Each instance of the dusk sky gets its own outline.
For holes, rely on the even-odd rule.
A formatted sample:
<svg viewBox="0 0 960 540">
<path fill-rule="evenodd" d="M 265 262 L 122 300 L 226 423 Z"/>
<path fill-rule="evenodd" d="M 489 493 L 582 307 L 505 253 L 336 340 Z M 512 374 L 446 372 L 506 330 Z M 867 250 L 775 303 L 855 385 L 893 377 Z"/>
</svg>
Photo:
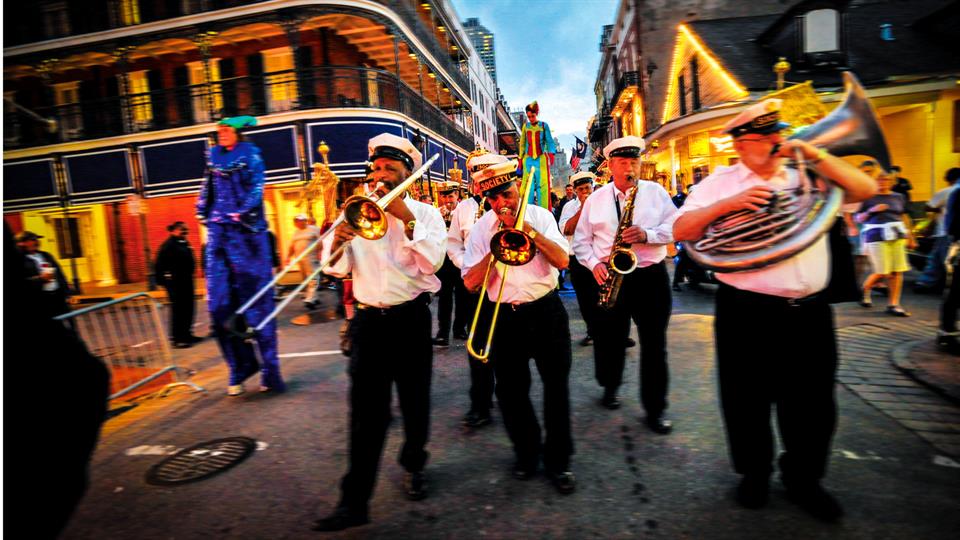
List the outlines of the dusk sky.
<svg viewBox="0 0 960 540">
<path fill-rule="evenodd" d="M 599 42 L 601 27 L 614 21 L 618 0 L 451 0 L 461 21 L 474 16 L 494 34 L 498 84 L 511 108 L 522 107 L 535 99 L 540 103 L 542 120 L 549 124 L 554 135 L 568 153 L 574 145 L 574 134 L 585 140 L 586 121 L 596 112 L 596 100 L 593 90 L 600 59 Z"/>
</svg>

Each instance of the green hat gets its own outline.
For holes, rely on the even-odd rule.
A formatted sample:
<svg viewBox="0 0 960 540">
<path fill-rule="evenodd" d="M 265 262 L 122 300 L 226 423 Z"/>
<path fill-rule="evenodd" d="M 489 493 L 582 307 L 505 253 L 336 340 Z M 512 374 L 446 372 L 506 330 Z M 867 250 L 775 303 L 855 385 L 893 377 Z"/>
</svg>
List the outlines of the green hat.
<svg viewBox="0 0 960 540">
<path fill-rule="evenodd" d="M 217 125 L 226 125 L 238 130 L 247 127 L 257 126 L 257 119 L 252 116 L 236 116 L 238 117 L 225 118 L 219 121 Z"/>
</svg>

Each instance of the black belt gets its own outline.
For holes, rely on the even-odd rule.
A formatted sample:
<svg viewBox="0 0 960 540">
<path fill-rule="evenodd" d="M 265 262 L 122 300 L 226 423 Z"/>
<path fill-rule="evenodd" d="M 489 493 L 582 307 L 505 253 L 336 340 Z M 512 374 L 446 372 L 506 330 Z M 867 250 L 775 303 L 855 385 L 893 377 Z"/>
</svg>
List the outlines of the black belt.
<svg viewBox="0 0 960 540">
<path fill-rule="evenodd" d="M 738 296 L 747 302 L 754 302 L 773 306 L 784 307 L 801 307 L 816 304 L 827 304 L 827 300 L 826 289 L 802 298 L 789 298 L 772 295 L 769 295 L 740 289 L 720 282 L 720 288 L 726 290 L 730 293 Z"/>
<path fill-rule="evenodd" d="M 373 314 L 380 313 L 378 314 L 384 315 L 420 305 L 428 305 L 430 302 L 430 293 L 426 292 L 422 293 L 412 300 L 391 306 L 382 307 L 374 306 L 358 302 L 356 307 L 360 310 Z"/>
</svg>

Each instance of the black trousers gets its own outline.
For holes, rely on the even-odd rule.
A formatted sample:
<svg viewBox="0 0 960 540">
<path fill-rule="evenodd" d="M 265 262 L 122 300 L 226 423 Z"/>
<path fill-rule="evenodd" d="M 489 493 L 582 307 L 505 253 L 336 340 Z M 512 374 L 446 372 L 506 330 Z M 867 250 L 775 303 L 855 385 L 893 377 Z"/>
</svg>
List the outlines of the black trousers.
<svg viewBox="0 0 960 540">
<path fill-rule="evenodd" d="M 388 427 L 391 421 L 392 386 L 395 382 L 403 418 L 405 438 L 398 460 L 408 472 L 422 471 L 429 455 L 425 449 L 429 436 L 430 394 L 432 371 L 431 315 L 428 307 L 429 295 L 425 293 L 415 300 L 388 310 L 360 307 L 351 325 L 352 351 L 349 370 L 351 379 L 350 398 L 350 468 L 341 483 L 341 506 L 364 511 L 372 494 Z"/>
<path fill-rule="evenodd" d="M 460 269 L 455 266 L 449 257 L 445 257 L 443 264 L 436 274 L 441 283 L 441 288 L 438 293 L 438 331 L 437 336 L 449 338 L 451 326 L 451 315 L 453 311 L 454 299 L 454 293 L 458 282 L 462 282 L 460 275 Z M 463 327 L 457 326 L 458 329 Z"/>
<path fill-rule="evenodd" d="M 174 341 L 185 342 L 192 336 L 192 329 L 195 313 L 195 303 L 194 284 L 192 278 L 188 280 L 182 280 L 164 283 L 171 304 L 170 323 L 170 336 Z"/>
<path fill-rule="evenodd" d="M 954 265 L 951 281 L 947 295 L 941 307 L 940 330 L 947 332 L 957 332 L 957 327 L 956 323 L 957 317 L 957 312 L 960 307 L 960 280 L 957 279 L 960 274 L 960 265 Z"/>
<path fill-rule="evenodd" d="M 487 414 L 492 407 L 495 384 L 495 374 L 492 362 L 483 362 L 475 358 L 467 352 L 471 384 L 469 393 L 471 402 L 470 411 L 480 414 Z M 491 319 L 493 304 L 486 300 L 482 307 L 482 311 L 475 332 L 474 342 L 476 351 L 482 349 L 486 343 L 489 328 L 487 324 Z M 479 293 L 469 293 L 464 287 L 463 305 L 469 308 L 469 315 L 466 320 L 472 322 L 480 296 Z M 461 299 L 457 298 L 458 309 L 461 304 Z"/>
<path fill-rule="evenodd" d="M 591 270 L 580 264 L 575 256 L 571 256 L 569 264 L 570 279 L 574 289 L 580 311 L 587 328 L 587 335 L 594 337 L 593 325 L 594 313 L 597 309 L 598 293 L 598 285 Z"/>
<path fill-rule="evenodd" d="M 516 457 L 521 464 L 531 467 L 538 463 L 542 451 L 546 470 L 558 472 L 568 470 L 570 458 L 574 451 L 571 429 L 568 380 L 572 361 L 568 317 L 558 294 L 554 291 L 539 300 L 517 306 L 502 305 L 497 323 L 490 358 L 496 373 L 496 393 L 506 429 L 513 444 Z M 531 380 L 529 364 L 532 358 L 542 380 L 545 440 L 541 440 L 541 429 L 529 395 Z"/>
<path fill-rule="evenodd" d="M 644 268 L 638 268 L 624 277 L 619 296 L 615 306 L 608 310 L 597 308 L 594 326 L 595 372 L 598 383 L 605 388 L 616 389 L 621 385 L 625 361 L 626 343 L 629 333 L 631 320 L 637 325 L 640 341 L 640 361 L 639 376 L 641 401 L 648 416 L 659 417 L 667 407 L 668 375 L 666 332 L 672 308 L 672 300 L 668 275 L 665 263 L 661 262 Z"/>
<path fill-rule="evenodd" d="M 471 293 L 467 290 L 462 278 L 460 278 L 460 269 L 457 269 L 457 279 L 455 285 L 455 299 L 453 327 L 454 331 L 461 331 L 466 332 L 473 318 L 479 295 Z"/>
<path fill-rule="evenodd" d="M 780 469 L 785 480 L 792 482 L 816 481 L 824 476 L 837 417 L 834 390 L 837 354 L 831 307 L 821 298 L 793 305 L 781 298 L 744 291 L 722 284 L 717 293 L 715 325 L 718 377 L 722 410 L 734 469 L 741 474 L 769 475 L 772 471 L 774 444 L 770 418 L 771 406 L 775 406 L 779 429 L 785 451 L 780 458 Z"/>
</svg>

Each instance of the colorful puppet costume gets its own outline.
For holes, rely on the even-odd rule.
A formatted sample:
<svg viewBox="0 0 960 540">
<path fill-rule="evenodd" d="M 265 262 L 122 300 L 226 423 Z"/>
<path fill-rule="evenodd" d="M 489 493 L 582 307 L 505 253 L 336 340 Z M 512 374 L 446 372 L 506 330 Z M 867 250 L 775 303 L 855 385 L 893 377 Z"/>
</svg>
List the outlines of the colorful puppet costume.
<svg viewBox="0 0 960 540">
<path fill-rule="evenodd" d="M 230 369 L 230 386 L 239 385 L 260 370 L 262 390 L 282 391 L 286 388 L 280 374 L 275 321 L 270 322 L 255 337 L 262 361 L 262 368 L 258 362 L 252 343 L 228 331 L 226 325 L 232 313 L 272 280 L 272 257 L 263 207 L 264 165 L 258 148 L 249 142 L 238 142 L 232 151 L 218 145 L 210 151 L 207 175 L 197 205 L 197 216 L 205 221 L 208 233 L 205 255 L 208 307 L 221 351 Z M 249 326 L 257 326 L 274 308 L 273 294 L 264 294 L 245 314 Z"/>
<path fill-rule="evenodd" d="M 527 176 L 531 167 L 537 167 L 531 179 L 534 183 L 530 193 L 529 203 L 541 206 L 549 209 L 550 201 L 549 195 L 550 183 L 550 175 L 548 154 L 556 154 L 556 146 L 548 125 L 544 122 L 539 120 L 533 125 L 527 119 L 522 127 L 519 148 L 519 156 L 523 169 L 523 178 Z M 535 101 L 528 106 L 535 114 L 539 114 L 539 107 Z"/>
</svg>

